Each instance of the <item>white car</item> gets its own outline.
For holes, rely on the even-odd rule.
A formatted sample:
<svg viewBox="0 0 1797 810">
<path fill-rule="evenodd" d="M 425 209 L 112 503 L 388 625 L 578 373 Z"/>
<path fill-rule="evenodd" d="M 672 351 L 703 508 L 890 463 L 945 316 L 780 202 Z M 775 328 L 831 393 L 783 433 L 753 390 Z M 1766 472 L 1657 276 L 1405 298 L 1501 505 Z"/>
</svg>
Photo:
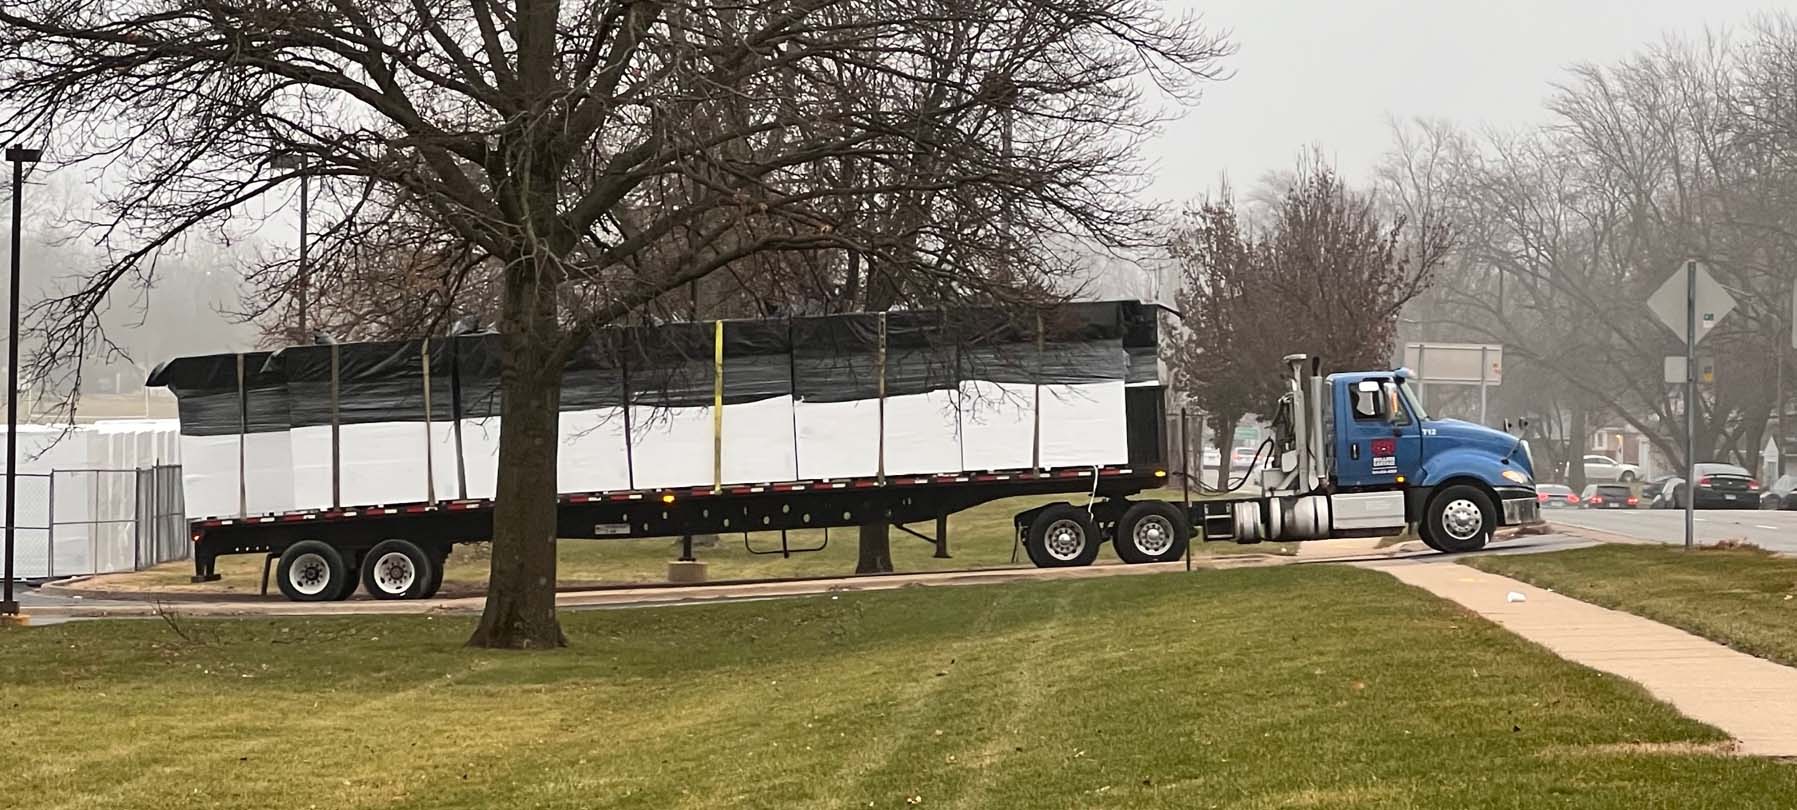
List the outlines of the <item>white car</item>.
<svg viewBox="0 0 1797 810">
<path fill-rule="evenodd" d="M 1583 459 L 1584 474 L 1587 481 L 1612 481 L 1622 483 L 1631 483 L 1637 480 L 1640 475 L 1637 465 L 1621 463 L 1602 455 L 1585 455 Z"/>
</svg>

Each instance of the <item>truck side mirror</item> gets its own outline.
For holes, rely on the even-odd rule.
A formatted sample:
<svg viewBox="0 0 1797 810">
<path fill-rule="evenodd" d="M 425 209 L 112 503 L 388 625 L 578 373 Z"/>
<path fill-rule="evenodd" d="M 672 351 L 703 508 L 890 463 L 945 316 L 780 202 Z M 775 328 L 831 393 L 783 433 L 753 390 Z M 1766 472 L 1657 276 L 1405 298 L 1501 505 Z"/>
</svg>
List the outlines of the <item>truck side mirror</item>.
<svg viewBox="0 0 1797 810">
<path fill-rule="evenodd" d="M 1398 422 L 1401 411 L 1400 399 L 1397 384 L 1390 382 L 1385 382 L 1381 384 L 1382 391 L 1381 406 L 1383 411 L 1382 416 L 1389 422 Z"/>
</svg>

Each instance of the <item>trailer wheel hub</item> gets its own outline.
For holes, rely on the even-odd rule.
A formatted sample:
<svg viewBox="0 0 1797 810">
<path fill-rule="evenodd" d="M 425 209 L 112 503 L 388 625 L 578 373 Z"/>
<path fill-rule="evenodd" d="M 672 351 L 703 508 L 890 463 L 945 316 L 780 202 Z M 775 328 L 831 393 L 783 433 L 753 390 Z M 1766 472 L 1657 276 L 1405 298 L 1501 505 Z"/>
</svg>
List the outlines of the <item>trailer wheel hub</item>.
<svg viewBox="0 0 1797 810">
<path fill-rule="evenodd" d="M 1085 534 L 1082 527 L 1076 521 L 1063 519 L 1056 521 L 1050 525 L 1044 536 L 1044 545 L 1047 552 L 1056 559 L 1064 561 L 1077 559 L 1085 545 Z"/>
<path fill-rule="evenodd" d="M 391 594 L 400 594 L 408 590 L 417 579 L 417 569 L 408 555 L 394 550 L 382 555 L 376 563 L 375 570 L 375 584 L 384 592 Z"/>
<path fill-rule="evenodd" d="M 292 589 L 307 596 L 318 595 L 329 585 L 330 575 L 328 563 L 321 555 L 314 553 L 305 553 L 296 558 L 290 567 L 288 576 Z"/>
<path fill-rule="evenodd" d="M 1442 513 L 1443 528 L 1453 538 L 1459 540 L 1468 540 L 1477 535 L 1484 523 L 1484 514 L 1478 505 L 1467 499 L 1456 499 L 1445 506 Z"/>
<path fill-rule="evenodd" d="M 1135 546 L 1140 551 L 1153 557 L 1166 553 L 1173 544 L 1174 531 L 1170 523 L 1164 516 L 1150 515 L 1138 521 L 1132 533 Z"/>
</svg>

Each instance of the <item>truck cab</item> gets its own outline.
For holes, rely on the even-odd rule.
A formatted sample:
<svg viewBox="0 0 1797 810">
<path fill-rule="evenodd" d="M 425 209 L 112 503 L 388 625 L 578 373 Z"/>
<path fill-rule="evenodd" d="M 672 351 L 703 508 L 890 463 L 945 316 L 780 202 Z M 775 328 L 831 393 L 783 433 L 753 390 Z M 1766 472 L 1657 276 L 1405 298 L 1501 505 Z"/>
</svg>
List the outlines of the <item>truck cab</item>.
<svg viewBox="0 0 1797 810">
<path fill-rule="evenodd" d="M 1437 550 L 1458 552 L 1481 549 L 1499 526 L 1539 522 L 1532 461 L 1527 443 L 1507 433 L 1468 422 L 1432 417 L 1421 405 L 1406 369 L 1317 375 L 1319 363 L 1300 354 L 1286 358 L 1290 373 L 1288 393 L 1281 399 L 1274 421 L 1274 464 L 1261 475 L 1262 496 L 1252 501 L 1236 501 L 1230 508 L 1230 532 L 1237 541 L 1319 539 L 1325 537 L 1387 535 L 1414 525 L 1421 540 Z M 1215 507 L 1207 510 L 1207 537 L 1219 523 Z"/>
</svg>

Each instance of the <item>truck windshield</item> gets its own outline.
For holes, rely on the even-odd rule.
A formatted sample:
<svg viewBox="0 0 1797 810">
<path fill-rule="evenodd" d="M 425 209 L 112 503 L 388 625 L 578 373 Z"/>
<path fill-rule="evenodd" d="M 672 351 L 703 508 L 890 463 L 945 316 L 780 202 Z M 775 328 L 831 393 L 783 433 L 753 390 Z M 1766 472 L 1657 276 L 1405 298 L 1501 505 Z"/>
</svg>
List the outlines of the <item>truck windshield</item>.
<svg viewBox="0 0 1797 810">
<path fill-rule="evenodd" d="M 1428 415 L 1422 406 L 1420 398 L 1413 388 L 1410 380 L 1405 379 L 1400 386 L 1405 407 L 1418 422 L 1429 419 Z"/>
</svg>

